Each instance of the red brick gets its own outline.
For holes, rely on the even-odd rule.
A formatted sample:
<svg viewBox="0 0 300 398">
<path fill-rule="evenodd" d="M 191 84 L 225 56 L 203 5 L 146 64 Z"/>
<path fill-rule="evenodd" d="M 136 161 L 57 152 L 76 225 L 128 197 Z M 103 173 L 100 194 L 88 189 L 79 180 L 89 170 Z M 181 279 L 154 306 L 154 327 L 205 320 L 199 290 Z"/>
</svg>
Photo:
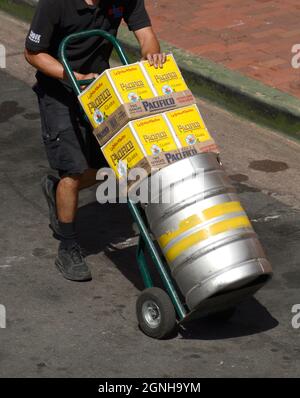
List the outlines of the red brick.
<svg viewBox="0 0 300 398">
<path fill-rule="evenodd" d="M 298 0 L 288 0 L 284 1 L 274 0 L 213 0 L 202 2 L 198 0 L 146 0 L 146 4 L 159 38 L 196 55 L 204 56 L 216 62 L 221 62 L 227 67 L 231 68 L 279 89 L 283 90 L 300 97 L 300 70 L 295 71 L 291 66 L 292 55 L 291 50 L 293 44 L 300 43 L 300 6 Z M 299 84 L 294 83 L 299 80 Z"/>
</svg>

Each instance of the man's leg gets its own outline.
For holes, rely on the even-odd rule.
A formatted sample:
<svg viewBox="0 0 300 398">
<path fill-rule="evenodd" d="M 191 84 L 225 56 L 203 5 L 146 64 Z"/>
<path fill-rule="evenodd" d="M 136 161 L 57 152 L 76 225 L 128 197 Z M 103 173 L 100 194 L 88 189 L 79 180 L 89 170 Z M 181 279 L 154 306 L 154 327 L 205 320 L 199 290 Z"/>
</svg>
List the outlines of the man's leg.
<svg viewBox="0 0 300 398">
<path fill-rule="evenodd" d="M 42 127 L 42 136 L 50 166 L 59 171 L 62 178 L 58 179 L 52 176 L 45 176 L 42 181 L 42 189 L 49 205 L 50 224 L 56 238 L 60 240 L 58 255 L 55 261 L 57 267 L 65 278 L 76 281 L 91 280 L 91 275 L 88 266 L 77 241 L 75 226 L 79 190 L 92 185 L 95 183 L 96 170 L 91 170 L 92 165 L 89 165 L 87 139 L 91 131 L 83 126 L 79 118 L 79 109 L 77 98 L 63 92 L 46 92 L 44 88 L 38 85 L 35 91 L 38 96 L 40 108 Z"/>
<path fill-rule="evenodd" d="M 72 175 L 63 176 L 58 183 L 56 189 L 56 212 L 57 216 L 61 242 L 59 248 L 58 256 L 56 260 L 56 264 L 59 269 L 67 279 L 81 281 L 91 279 L 91 274 L 82 256 L 80 248 L 77 240 L 77 236 L 75 226 L 75 222 L 78 205 L 78 199 L 79 191 L 85 188 L 92 186 L 96 183 L 96 179 L 97 169 L 87 169 L 84 173 Z"/>
<path fill-rule="evenodd" d="M 91 275 L 83 258 L 81 252 L 77 239 L 75 224 L 76 215 L 78 207 L 78 201 L 79 191 L 83 189 L 91 186 L 96 183 L 96 176 L 97 170 L 93 169 L 88 169 L 82 174 L 71 175 L 63 176 L 58 183 L 56 189 L 56 209 L 60 234 L 60 244 L 58 256 L 56 264 L 59 269 L 67 279 L 78 280 L 87 280 L 91 279 Z M 74 267 L 77 262 L 78 267 Z"/>
<path fill-rule="evenodd" d="M 77 210 L 78 202 L 78 195 L 80 188 L 81 175 L 76 175 L 74 176 L 70 176 L 62 177 L 59 182 L 56 189 L 56 203 L 57 215 L 59 222 L 64 223 L 70 223 L 74 222 Z"/>
<path fill-rule="evenodd" d="M 57 186 L 56 191 L 56 199 L 57 215 L 60 222 L 69 223 L 74 222 L 76 215 L 78 204 L 78 195 L 80 190 L 90 187 L 96 184 L 96 179 L 97 169 L 87 169 L 82 175 L 66 176 L 61 178 Z"/>
</svg>

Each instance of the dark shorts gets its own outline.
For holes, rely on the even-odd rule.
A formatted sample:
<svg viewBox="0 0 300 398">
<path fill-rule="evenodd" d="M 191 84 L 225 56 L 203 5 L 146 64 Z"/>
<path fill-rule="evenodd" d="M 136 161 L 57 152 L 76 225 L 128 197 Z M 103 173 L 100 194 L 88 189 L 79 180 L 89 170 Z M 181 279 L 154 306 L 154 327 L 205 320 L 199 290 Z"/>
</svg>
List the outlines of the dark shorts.
<svg viewBox="0 0 300 398">
<path fill-rule="evenodd" d="M 45 89 L 41 84 L 37 83 L 33 88 L 38 98 L 41 118 L 42 136 L 48 159 L 51 168 L 57 170 L 60 176 L 81 174 L 86 170 L 90 168 L 98 169 L 102 167 L 107 167 L 107 163 L 93 134 L 91 126 L 84 116 L 77 98 L 75 94 L 64 89 L 58 90 Z"/>
</svg>

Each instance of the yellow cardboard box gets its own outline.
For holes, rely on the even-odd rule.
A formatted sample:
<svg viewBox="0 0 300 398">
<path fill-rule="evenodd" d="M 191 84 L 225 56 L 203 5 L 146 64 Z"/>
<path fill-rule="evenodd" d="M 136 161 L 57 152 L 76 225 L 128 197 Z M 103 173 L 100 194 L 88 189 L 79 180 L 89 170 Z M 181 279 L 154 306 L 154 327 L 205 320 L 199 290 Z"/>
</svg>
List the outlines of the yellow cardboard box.
<svg viewBox="0 0 300 398">
<path fill-rule="evenodd" d="M 207 129 L 197 106 L 196 104 L 167 112 L 164 113 L 164 114 L 171 128 L 175 134 L 179 141 L 181 146 L 184 147 L 196 144 L 197 143 L 212 140 L 212 138 Z"/>
<path fill-rule="evenodd" d="M 135 63 L 106 70 L 90 85 L 78 96 L 79 100 L 93 127 L 96 128 L 123 104 L 130 103 L 136 103 L 139 101 L 148 99 L 156 96 L 156 93 L 151 84 L 147 76 L 139 63 Z"/>
<path fill-rule="evenodd" d="M 176 93 L 184 91 L 188 89 L 188 88 L 184 80 L 175 60 L 172 54 L 168 54 L 166 58 L 166 62 L 164 63 L 163 68 L 156 68 L 150 65 L 148 61 L 143 61 L 141 64 L 146 73 L 149 77 L 154 88 L 158 95 L 162 95 Z"/>
<path fill-rule="evenodd" d="M 174 136 L 168 125 L 166 121 L 161 114 L 154 116 L 145 118 L 131 122 L 130 125 L 139 139 L 141 144 L 145 151 L 145 154 L 149 156 L 156 155 L 162 152 L 168 152 L 174 150 L 178 148 L 178 142 Z"/>
<path fill-rule="evenodd" d="M 109 165 L 115 172 L 118 179 L 122 181 L 125 179 L 129 170 L 139 167 L 144 169 L 148 175 L 179 160 L 196 155 L 203 152 L 212 152 L 219 153 L 218 147 L 213 139 L 208 132 L 205 127 L 199 111 L 196 106 L 192 106 L 136 120 L 130 122 L 106 143 L 101 149 Z M 130 190 L 141 181 L 132 181 L 126 181 Z M 187 138 L 191 135 L 195 135 L 196 139 Z M 181 115 L 175 112 L 185 112 Z"/>
<path fill-rule="evenodd" d="M 119 179 L 123 177 L 126 173 L 126 168 L 129 170 L 135 167 L 146 167 L 146 169 L 153 166 L 160 169 L 163 165 L 159 159 L 159 154 L 172 151 L 178 149 L 178 141 L 173 134 L 162 114 L 145 118 L 130 122 L 122 129 L 101 148 L 104 155 L 109 165 L 115 172 Z M 149 163 L 148 168 L 145 161 L 149 157 L 154 157 Z"/>
<path fill-rule="evenodd" d="M 188 158 L 204 152 L 214 152 L 219 153 L 216 149 L 216 145 L 213 139 L 204 143 L 198 143 L 194 145 L 176 149 L 169 152 L 159 152 L 158 155 L 146 156 L 139 145 L 139 144 L 128 127 L 125 127 L 121 133 L 117 134 L 118 138 L 115 137 L 102 148 L 102 150 L 108 162 L 115 172 L 120 182 L 127 182 L 127 191 L 137 187 L 142 180 L 151 174 L 171 164 L 186 158 Z M 142 179 L 127 179 L 128 172 L 129 170 L 137 167 L 142 168 L 145 172 Z M 125 192 L 123 185 L 122 189 Z"/>
<path fill-rule="evenodd" d="M 151 115 L 178 108 L 193 104 L 195 100 L 192 94 L 189 90 L 185 91 L 152 98 L 136 102 L 137 103 L 129 103 L 121 105 L 118 109 L 99 125 L 93 132 L 101 147 L 107 142 L 123 127 L 131 120 L 137 119 Z"/>
</svg>

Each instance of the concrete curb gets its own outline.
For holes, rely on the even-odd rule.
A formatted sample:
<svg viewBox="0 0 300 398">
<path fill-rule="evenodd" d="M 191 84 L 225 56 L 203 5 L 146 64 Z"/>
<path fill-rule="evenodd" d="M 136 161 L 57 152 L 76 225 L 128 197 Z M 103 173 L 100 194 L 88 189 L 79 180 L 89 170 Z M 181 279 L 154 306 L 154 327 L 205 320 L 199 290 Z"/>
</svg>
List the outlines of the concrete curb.
<svg viewBox="0 0 300 398">
<path fill-rule="evenodd" d="M 186 80 L 193 93 L 198 96 L 214 102 L 231 111 L 243 116 L 252 121 L 288 134 L 292 138 L 300 139 L 300 100 L 286 93 L 265 85 L 258 81 L 247 77 L 237 72 L 228 69 L 219 64 L 204 58 L 196 56 L 173 46 L 168 43 L 161 41 L 162 49 L 173 53 Z M 12 1 L 0 0 L 0 9 L 11 12 L 17 16 L 27 20 L 34 10 L 32 6 L 38 0 L 16 0 Z M 125 26 L 121 26 L 119 32 L 118 37 L 121 43 L 128 54 L 130 59 L 135 60 L 139 57 L 139 48 L 132 32 L 129 32 Z"/>
</svg>

